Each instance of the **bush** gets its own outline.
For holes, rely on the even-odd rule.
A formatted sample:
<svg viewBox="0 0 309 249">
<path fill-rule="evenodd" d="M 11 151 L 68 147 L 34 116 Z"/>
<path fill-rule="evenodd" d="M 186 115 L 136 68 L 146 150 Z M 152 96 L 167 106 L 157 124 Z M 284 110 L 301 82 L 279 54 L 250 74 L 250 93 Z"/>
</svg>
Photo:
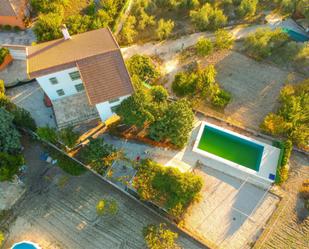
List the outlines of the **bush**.
<svg viewBox="0 0 309 249">
<path fill-rule="evenodd" d="M 35 24 L 33 30 L 35 34 L 38 41 L 41 42 L 53 40 L 62 37 L 61 28 L 61 26 L 63 22 L 63 17 L 61 14 L 55 13 L 49 13 L 47 14 L 43 14 L 39 15 L 38 19 Z"/>
<path fill-rule="evenodd" d="M 235 40 L 232 34 L 231 35 L 228 31 L 221 29 L 215 32 L 215 40 L 214 45 L 217 50 L 226 49 L 230 49 L 232 48 L 234 44 L 234 40 Z"/>
<path fill-rule="evenodd" d="M 85 168 L 76 162 L 72 159 L 65 155 L 58 153 L 55 156 L 58 162 L 57 163 L 58 166 L 65 172 L 69 174 L 74 176 L 78 176 L 84 173 L 86 170 Z"/>
<path fill-rule="evenodd" d="M 0 181 L 7 181 L 12 180 L 13 176 L 18 173 L 19 169 L 24 163 L 24 159 L 22 155 L 15 155 L 17 154 L 11 155 L 9 154 L 4 152 L 0 152 Z"/>
<path fill-rule="evenodd" d="M 188 96 L 194 95 L 196 91 L 197 85 L 197 75 L 194 73 L 189 73 L 181 72 L 176 74 L 174 80 L 172 84 L 172 89 L 175 94 L 179 97 Z"/>
<path fill-rule="evenodd" d="M 12 112 L 13 116 L 14 114 L 14 119 L 13 121 L 16 126 L 22 127 L 28 129 L 32 131 L 36 131 L 37 127 L 35 121 L 31 116 L 30 112 L 22 108 L 18 107 L 16 107 Z"/>
<path fill-rule="evenodd" d="M 136 54 L 131 57 L 131 58 L 127 60 L 126 64 L 129 72 L 131 76 L 132 77 L 136 75 L 142 82 L 153 83 L 158 78 L 160 74 L 157 70 L 155 65 L 152 60 L 149 56 Z"/>
<path fill-rule="evenodd" d="M 118 205 L 116 201 L 112 199 L 101 199 L 97 204 L 96 209 L 97 213 L 99 216 L 108 215 L 116 215 L 118 212 Z"/>
<path fill-rule="evenodd" d="M 185 210 L 193 201 L 197 200 L 203 185 L 202 179 L 200 177 L 189 172 L 183 173 L 176 168 L 162 166 L 155 162 L 148 159 L 142 161 L 138 167 L 136 176 L 135 176 L 133 184 L 140 196 L 144 200 L 149 200 L 157 203 L 167 209 L 169 213 L 179 218 Z"/>
<path fill-rule="evenodd" d="M 222 108 L 226 107 L 227 105 L 231 100 L 231 94 L 228 92 L 222 89 L 221 89 L 218 94 L 215 95 L 212 99 L 212 104 L 215 106 Z"/>
<path fill-rule="evenodd" d="M 289 160 L 292 150 L 292 142 L 289 140 L 284 141 L 286 142 L 275 142 L 274 145 L 275 146 L 281 149 L 278 164 L 276 174 L 275 183 L 280 185 L 281 184 L 285 182 L 288 178 L 289 168 L 288 164 Z"/>
<path fill-rule="evenodd" d="M 63 141 L 64 145 L 70 148 L 73 148 L 76 144 L 79 138 L 79 133 L 75 132 L 73 129 L 73 127 L 68 127 L 63 129 L 59 132 L 58 136 L 62 143 Z"/>
<path fill-rule="evenodd" d="M 204 38 L 200 38 L 196 44 L 195 45 L 196 53 L 201 56 L 206 56 L 212 53 L 213 51 L 213 44 L 210 39 Z"/>
<path fill-rule="evenodd" d="M 4 234 L 1 230 L 0 232 L 0 247 L 3 245 L 5 238 Z"/>
<path fill-rule="evenodd" d="M 143 234 L 148 248 L 151 249 L 170 249 L 177 248 L 175 242 L 178 236 L 178 234 L 168 229 L 166 224 L 162 223 L 158 225 L 160 226 L 154 225 L 149 225 L 143 229 Z"/>
<path fill-rule="evenodd" d="M 38 136 L 42 139 L 54 144 L 57 143 L 58 139 L 58 138 L 57 134 L 56 129 L 52 128 L 47 126 L 48 127 L 39 127 L 36 132 Z"/>
<path fill-rule="evenodd" d="M 309 200 L 309 179 L 306 179 L 302 184 L 301 188 L 300 189 L 300 195 L 301 195 L 303 199 L 308 200 Z"/>
<path fill-rule="evenodd" d="M 150 93 L 152 96 L 154 101 L 160 103 L 167 101 L 168 95 L 168 93 L 166 89 L 162 86 L 153 86 L 150 90 L 151 93 Z"/>
<path fill-rule="evenodd" d="M 242 0 L 237 10 L 238 15 L 241 17 L 246 17 L 253 16 L 256 12 L 258 1 L 259 0 Z"/>
<path fill-rule="evenodd" d="M 5 57 L 10 54 L 9 50 L 6 48 L 1 48 L 0 51 L 0 66 L 4 61 Z"/>
<path fill-rule="evenodd" d="M 158 23 L 158 26 L 156 32 L 157 36 L 160 40 L 167 39 L 170 35 L 174 28 L 174 22 L 172 20 L 168 20 L 160 19 Z"/>
</svg>

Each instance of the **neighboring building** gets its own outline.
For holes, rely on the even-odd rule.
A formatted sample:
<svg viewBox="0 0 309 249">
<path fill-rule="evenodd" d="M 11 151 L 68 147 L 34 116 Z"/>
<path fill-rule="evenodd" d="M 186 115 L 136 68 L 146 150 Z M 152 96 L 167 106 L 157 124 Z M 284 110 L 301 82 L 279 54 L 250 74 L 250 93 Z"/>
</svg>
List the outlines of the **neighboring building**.
<svg viewBox="0 0 309 249">
<path fill-rule="evenodd" d="M 115 108 L 126 98 L 132 94 L 134 90 L 119 47 L 110 30 L 105 28 L 87 32 L 82 34 L 75 35 L 71 37 L 64 26 L 62 30 L 64 38 L 27 47 L 27 72 L 30 78 L 36 78 L 41 87 L 52 102 L 58 127 L 63 127 L 70 124 L 77 123 L 94 118 L 99 115 L 103 122 L 113 115 Z"/>
<path fill-rule="evenodd" d="M 0 25 L 8 25 L 13 26 L 11 27 L 17 26 L 22 29 L 25 29 L 24 19 L 28 14 L 27 4 L 27 0 L 0 0 Z"/>
</svg>

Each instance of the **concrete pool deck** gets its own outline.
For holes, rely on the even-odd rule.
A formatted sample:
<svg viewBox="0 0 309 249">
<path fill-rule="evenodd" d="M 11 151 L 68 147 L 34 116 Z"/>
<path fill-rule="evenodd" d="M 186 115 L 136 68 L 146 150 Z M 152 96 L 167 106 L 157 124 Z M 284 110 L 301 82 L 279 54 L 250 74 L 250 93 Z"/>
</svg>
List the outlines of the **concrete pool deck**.
<svg viewBox="0 0 309 249">
<path fill-rule="evenodd" d="M 254 179 L 259 186 L 259 181 L 262 185 L 266 185 L 273 183 L 273 180 L 269 179 L 270 174 L 275 175 L 280 154 L 280 149 L 273 146 L 249 137 L 240 134 L 218 126 L 212 124 L 204 121 L 201 121 L 198 126 L 200 128 L 196 138 L 194 142 L 193 152 L 200 154 L 208 159 L 207 165 L 217 170 L 219 170 L 233 176 L 244 180 L 250 177 L 250 179 Z M 199 145 L 205 126 L 209 126 L 227 133 L 240 138 L 264 147 L 264 149 L 258 172 L 223 158 L 207 152 L 203 150 L 199 149 Z"/>
</svg>

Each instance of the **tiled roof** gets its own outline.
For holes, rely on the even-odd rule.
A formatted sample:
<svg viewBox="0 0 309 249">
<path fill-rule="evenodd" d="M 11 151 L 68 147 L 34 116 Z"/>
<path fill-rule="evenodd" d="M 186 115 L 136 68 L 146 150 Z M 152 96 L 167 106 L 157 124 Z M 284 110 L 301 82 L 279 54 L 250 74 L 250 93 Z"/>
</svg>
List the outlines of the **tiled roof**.
<svg viewBox="0 0 309 249">
<path fill-rule="evenodd" d="M 124 63 L 120 50 L 115 50 L 117 51 L 112 51 L 102 54 L 87 58 L 78 62 L 77 63 L 81 76 L 83 82 L 84 82 L 86 91 L 91 104 L 96 104 L 117 98 L 123 96 L 128 95 L 133 93 L 133 88 L 131 83 L 130 78 Z"/>
<path fill-rule="evenodd" d="M 37 77 L 69 68 L 76 65 L 77 61 L 96 55 L 115 50 L 120 50 L 109 29 L 101 29 L 95 30 L 72 36 L 72 38 L 68 40 L 64 40 L 63 38 L 27 47 L 27 51 L 28 73 L 31 78 Z"/>
<path fill-rule="evenodd" d="M 27 68 L 30 78 L 35 78 L 74 67 L 78 67 L 83 81 L 90 104 L 94 105 L 103 102 L 133 93 L 133 87 L 120 50 L 109 29 L 100 29 L 73 36 L 68 40 L 60 39 L 40 44 L 35 46 L 27 47 Z"/>
<path fill-rule="evenodd" d="M 15 16 L 19 15 L 21 8 L 25 7 L 25 0 L 0 0 L 0 16 Z"/>
</svg>

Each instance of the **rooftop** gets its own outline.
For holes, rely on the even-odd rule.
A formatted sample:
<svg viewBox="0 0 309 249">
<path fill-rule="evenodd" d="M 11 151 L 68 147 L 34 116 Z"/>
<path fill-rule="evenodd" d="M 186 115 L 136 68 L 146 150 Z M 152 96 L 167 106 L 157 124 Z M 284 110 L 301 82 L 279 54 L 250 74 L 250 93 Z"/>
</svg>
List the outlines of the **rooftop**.
<svg viewBox="0 0 309 249">
<path fill-rule="evenodd" d="M 0 16 L 16 16 L 19 14 L 22 7 L 25 6 L 25 0 L 0 0 Z"/>
</svg>

